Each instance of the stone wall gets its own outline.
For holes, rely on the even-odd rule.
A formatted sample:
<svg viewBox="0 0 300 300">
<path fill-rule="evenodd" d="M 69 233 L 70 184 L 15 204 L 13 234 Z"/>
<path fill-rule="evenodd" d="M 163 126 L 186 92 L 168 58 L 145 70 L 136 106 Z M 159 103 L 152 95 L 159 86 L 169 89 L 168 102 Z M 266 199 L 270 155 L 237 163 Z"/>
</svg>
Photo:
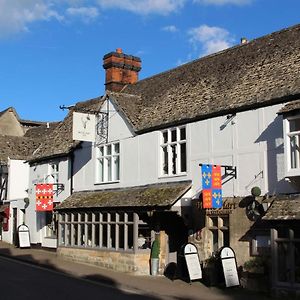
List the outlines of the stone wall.
<svg viewBox="0 0 300 300">
<path fill-rule="evenodd" d="M 59 255 L 65 259 L 76 262 L 88 264 L 116 271 L 121 272 L 133 273 L 137 275 L 150 275 L 150 266 L 149 261 L 150 257 L 150 253 L 149 251 L 141 253 L 130 253 L 110 251 L 89 249 L 71 248 L 59 247 L 57 250 L 58 255 Z"/>
</svg>

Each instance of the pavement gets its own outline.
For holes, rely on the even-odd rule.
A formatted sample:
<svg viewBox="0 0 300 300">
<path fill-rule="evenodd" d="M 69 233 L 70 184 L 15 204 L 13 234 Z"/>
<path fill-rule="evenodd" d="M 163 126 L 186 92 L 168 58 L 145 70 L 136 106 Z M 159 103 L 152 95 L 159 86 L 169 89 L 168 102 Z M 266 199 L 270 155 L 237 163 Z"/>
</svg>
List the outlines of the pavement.
<svg viewBox="0 0 300 300">
<path fill-rule="evenodd" d="M 194 281 L 189 283 L 179 279 L 171 280 L 163 276 L 138 276 L 130 274 L 117 272 L 90 265 L 68 261 L 58 256 L 56 252 L 43 249 L 29 248 L 17 248 L 10 244 L 0 241 L 0 256 L 2 256 L 20 261 L 61 273 L 78 279 L 91 281 L 97 284 L 108 286 L 131 293 L 147 295 L 152 295 L 155 299 L 198 300 L 202 299 L 205 300 L 265 300 L 270 299 L 268 296 L 249 291 L 241 287 L 229 288 L 208 287 L 199 281 Z"/>
</svg>

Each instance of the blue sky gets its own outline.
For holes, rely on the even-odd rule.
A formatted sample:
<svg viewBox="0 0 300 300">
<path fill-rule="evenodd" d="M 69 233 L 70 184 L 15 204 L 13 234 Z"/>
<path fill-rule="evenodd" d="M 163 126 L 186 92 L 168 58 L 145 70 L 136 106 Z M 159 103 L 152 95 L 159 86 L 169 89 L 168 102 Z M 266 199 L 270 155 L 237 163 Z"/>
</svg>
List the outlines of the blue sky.
<svg viewBox="0 0 300 300">
<path fill-rule="evenodd" d="M 300 1 L 296 0 L 0 0 L 0 111 L 13 105 L 22 119 L 46 121 L 62 120 L 66 112 L 59 109 L 59 105 L 68 105 L 102 95 L 104 91 L 104 71 L 102 67 L 102 56 L 121 47 L 124 53 L 139 56 L 142 60 L 141 79 L 175 67 L 184 63 L 238 44 L 241 37 L 246 37 L 250 40 L 296 24 L 300 22 Z"/>
</svg>

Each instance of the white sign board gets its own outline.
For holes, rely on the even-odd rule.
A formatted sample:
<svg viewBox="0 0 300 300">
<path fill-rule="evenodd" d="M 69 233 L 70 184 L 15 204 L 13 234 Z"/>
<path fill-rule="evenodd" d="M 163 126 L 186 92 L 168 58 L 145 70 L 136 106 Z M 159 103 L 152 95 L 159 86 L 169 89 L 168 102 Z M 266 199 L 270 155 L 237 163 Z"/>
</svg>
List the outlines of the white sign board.
<svg viewBox="0 0 300 300">
<path fill-rule="evenodd" d="M 190 243 L 188 243 L 184 248 L 184 254 L 188 271 L 190 279 L 190 280 L 194 280 L 201 279 L 202 277 L 202 271 L 199 258 L 197 249 L 195 245 Z"/>
<path fill-rule="evenodd" d="M 237 270 L 237 266 L 234 251 L 229 247 L 224 247 L 221 251 L 220 256 L 221 258 L 224 275 L 226 287 L 239 286 L 240 284 Z"/>
<path fill-rule="evenodd" d="M 29 229 L 26 225 L 23 224 L 18 227 L 19 246 L 21 248 L 26 248 L 30 247 Z"/>
<path fill-rule="evenodd" d="M 93 114 L 81 113 L 77 112 L 73 112 L 73 140 L 84 141 L 93 142 L 95 141 L 96 123 L 96 116 Z"/>
</svg>

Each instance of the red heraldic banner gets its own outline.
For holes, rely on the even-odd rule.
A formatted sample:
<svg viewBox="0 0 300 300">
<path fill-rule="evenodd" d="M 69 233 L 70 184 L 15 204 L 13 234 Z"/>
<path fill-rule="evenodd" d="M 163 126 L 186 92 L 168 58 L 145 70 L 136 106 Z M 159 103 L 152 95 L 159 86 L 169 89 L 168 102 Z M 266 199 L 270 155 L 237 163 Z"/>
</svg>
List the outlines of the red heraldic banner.
<svg viewBox="0 0 300 300">
<path fill-rule="evenodd" d="M 36 187 L 36 211 L 52 211 L 53 209 L 53 184 L 37 184 Z"/>
</svg>

